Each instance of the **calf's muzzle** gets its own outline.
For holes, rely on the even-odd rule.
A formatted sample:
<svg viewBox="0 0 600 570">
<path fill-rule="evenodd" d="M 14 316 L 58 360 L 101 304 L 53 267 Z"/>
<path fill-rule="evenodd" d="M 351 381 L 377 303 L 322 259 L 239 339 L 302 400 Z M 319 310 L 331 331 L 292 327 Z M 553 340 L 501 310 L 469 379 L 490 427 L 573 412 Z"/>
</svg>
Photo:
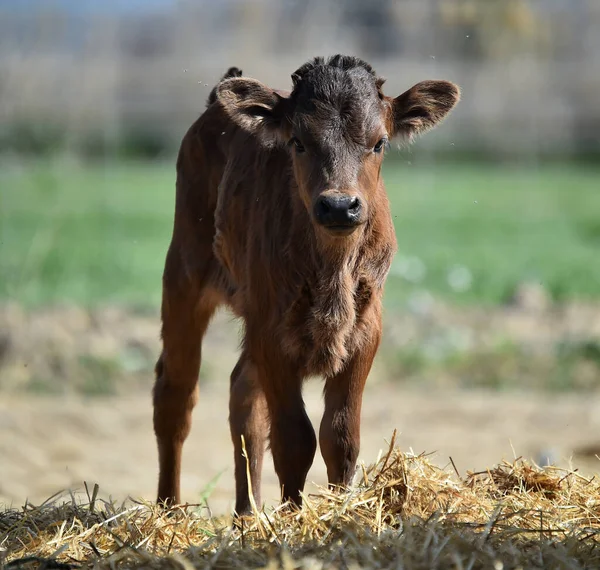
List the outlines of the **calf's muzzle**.
<svg viewBox="0 0 600 570">
<path fill-rule="evenodd" d="M 358 196 L 339 192 L 324 192 L 317 199 L 314 206 L 314 215 L 316 222 L 334 234 L 344 235 L 352 232 L 355 228 L 363 223 L 363 205 L 361 200 Z"/>
</svg>

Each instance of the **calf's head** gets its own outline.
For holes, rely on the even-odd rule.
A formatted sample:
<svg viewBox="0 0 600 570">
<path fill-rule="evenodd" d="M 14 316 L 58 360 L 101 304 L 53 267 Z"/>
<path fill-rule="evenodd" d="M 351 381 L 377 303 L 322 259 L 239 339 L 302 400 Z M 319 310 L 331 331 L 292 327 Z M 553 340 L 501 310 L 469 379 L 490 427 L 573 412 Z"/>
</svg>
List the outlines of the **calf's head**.
<svg viewBox="0 0 600 570">
<path fill-rule="evenodd" d="M 443 119 L 459 100 L 459 88 L 448 81 L 422 81 L 395 98 L 385 96 L 382 91 L 383 79 L 379 78 L 369 64 L 355 57 L 337 55 L 328 59 L 316 58 L 302 66 L 292 75 L 293 89 L 289 95 L 278 92 L 253 79 L 242 77 L 226 79 L 217 86 L 217 97 L 232 120 L 241 128 L 253 134 L 266 146 L 287 145 L 291 154 L 295 179 L 300 198 L 306 207 L 317 230 L 330 237 L 342 237 L 350 235 L 368 221 L 376 207 L 374 202 L 379 180 L 384 151 L 394 136 L 409 139 L 433 127 Z"/>
</svg>

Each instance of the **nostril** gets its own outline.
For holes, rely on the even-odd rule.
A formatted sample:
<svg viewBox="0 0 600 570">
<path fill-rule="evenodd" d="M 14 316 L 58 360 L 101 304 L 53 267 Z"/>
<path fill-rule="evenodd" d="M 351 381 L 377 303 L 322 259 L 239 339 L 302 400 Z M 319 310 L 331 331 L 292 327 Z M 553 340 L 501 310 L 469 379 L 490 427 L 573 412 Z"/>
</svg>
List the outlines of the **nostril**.
<svg viewBox="0 0 600 570">
<path fill-rule="evenodd" d="M 313 213 L 315 220 L 320 224 L 327 226 L 353 226 L 360 223 L 363 206 L 362 202 L 359 196 L 354 196 L 344 193 L 334 193 L 321 196 L 315 202 Z"/>
<path fill-rule="evenodd" d="M 357 197 L 353 197 L 350 201 L 348 206 L 348 210 L 351 211 L 355 211 L 359 209 L 360 205 L 359 199 Z"/>
</svg>

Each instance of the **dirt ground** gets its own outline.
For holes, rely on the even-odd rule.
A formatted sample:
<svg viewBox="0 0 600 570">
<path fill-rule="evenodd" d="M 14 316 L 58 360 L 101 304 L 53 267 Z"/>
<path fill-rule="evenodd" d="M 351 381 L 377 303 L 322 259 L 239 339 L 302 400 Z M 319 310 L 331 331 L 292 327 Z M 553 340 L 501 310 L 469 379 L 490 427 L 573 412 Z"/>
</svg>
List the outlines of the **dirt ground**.
<svg viewBox="0 0 600 570">
<path fill-rule="evenodd" d="M 456 309 L 421 303 L 403 315 L 386 320 L 385 344 L 370 376 L 364 398 L 361 460 L 372 463 L 397 428 L 399 447 L 417 454 L 434 452 L 436 462 L 444 467 L 452 457 L 459 472 L 482 470 L 515 456 L 567 465 L 570 459 L 584 473 L 600 472 L 600 399 L 597 388 L 600 375 L 600 306 L 573 305 L 560 308 L 547 306 L 534 295 L 528 302 L 497 309 Z M 63 489 L 83 490 L 83 482 L 99 484 L 102 496 L 121 501 L 128 496 L 152 500 L 156 495 L 157 457 L 151 419 L 152 368 L 160 349 L 158 316 L 115 306 L 88 311 L 78 307 L 57 307 L 28 312 L 14 304 L 0 306 L 0 505 L 19 507 L 27 500 L 37 504 Z M 225 512 L 233 502 L 233 455 L 227 420 L 228 377 L 236 361 L 237 326 L 222 313 L 210 328 L 203 347 L 203 368 L 200 373 L 201 399 L 195 411 L 193 429 L 184 449 L 183 500 L 198 503 L 204 490 L 214 482 L 208 503 L 214 512 Z M 410 345 L 424 348 L 432 361 L 450 348 L 468 364 L 454 369 L 446 382 L 430 381 L 448 374 L 450 360 L 444 360 L 435 368 L 422 368 L 413 382 L 406 382 L 412 360 L 397 360 Z M 555 348 L 576 341 L 583 356 L 562 374 L 573 387 L 577 377 L 585 389 L 578 392 L 533 390 L 564 361 L 564 353 Z M 517 379 L 513 386 L 531 389 L 526 395 L 512 390 L 478 391 L 457 389 L 468 373 L 478 380 L 497 373 L 500 366 L 502 375 Z M 322 409 L 320 380 L 308 381 L 304 395 L 313 425 L 318 426 Z M 272 502 L 279 496 L 271 456 L 267 454 L 263 479 L 265 500 Z M 516 361 L 497 359 L 498 348 L 507 339 L 519 348 Z M 321 485 L 326 483 L 326 471 L 318 453 L 308 480 Z"/>
<path fill-rule="evenodd" d="M 544 456 L 564 466 L 577 450 L 591 445 L 587 455 L 574 455 L 572 464 L 584 473 L 600 472 L 600 461 L 593 456 L 600 434 L 600 400 L 583 397 L 543 397 L 455 392 L 431 394 L 404 391 L 396 386 L 377 384 L 367 388 L 365 395 L 361 459 L 368 463 L 374 461 L 395 428 L 399 432 L 398 445 L 415 453 L 434 452 L 435 463 L 447 465 L 451 456 L 460 473 L 488 468 L 505 458 L 510 460 L 515 454 L 542 461 Z M 11 396 L 1 398 L 0 407 L 0 505 L 20 507 L 27 500 L 37 504 L 64 488 L 83 490 L 83 481 L 99 484 L 102 496 L 120 501 L 128 497 L 154 499 L 157 472 L 156 452 L 151 423 L 150 394 L 138 396 L 98 399 Z M 208 502 L 214 513 L 221 513 L 232 507 L 233 493 L 232 449 L 227 422 L 227 382 L 206 387 L 195 413 L 192 433 L 185 446 L 183 473 L 183 499 L 191 503 L 199 501 L 203 490 L 217 478 Z M 318 425 L 321 408 L 320 381 L 307 384 L 306 397 L 308 411 L 314 425 Z M 270 503 L 277 499 L 278 493 L 271 457 L 267 454 L 264 475 L 264 498 Z M 319 484 L 327 483 L 322 457 L 318 454 L 309 475 L 309 481 Z"/>
</svg>

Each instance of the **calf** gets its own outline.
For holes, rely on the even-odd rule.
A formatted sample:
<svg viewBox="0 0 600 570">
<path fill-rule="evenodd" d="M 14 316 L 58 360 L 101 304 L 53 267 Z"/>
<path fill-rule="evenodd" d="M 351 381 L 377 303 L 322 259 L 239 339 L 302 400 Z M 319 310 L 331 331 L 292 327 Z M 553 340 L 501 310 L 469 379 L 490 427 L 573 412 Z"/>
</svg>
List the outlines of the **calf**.
<svg viewBox="0 0 600 570">
<path fill-rule="evenodd" d="M 177 161 L 177 180 L 174 228 L 163 275 L 162 328 L 163 351 L 156 366 L 154 393 L 154 424 L 159 453 L 158 502 L 179 503 L 182 446 L 190 430 L 192 410 L 196 402 L 202 338 L 218 305 L 227 305 L 245 324 L 241 355 L 231 375 L 229 420 L 234 449 L 237 514 L 248 513 L 251 503 L 241 436 L 245 441 L 254 500 L 260 505 L 261 471 L 268 438 L 283 498 L 301 505 L 301 493 L 318 444 L 302 398 L 303 380 L 311 375 L 323 375 L 325 409 L 318 435 L 330 485 L 343 486 L 351 483 L 359 450 L 362 392 L 381 338 L 382 290 L 397 244 L 381 172 L 384 151 L 393 137 L 410 138 L 436 125 L 457 103 L 460 89 L 446 81 L 423 81 L 394 99 L 382 93 L 383 81 L 365 61 L 340 55 L 309 61 L 292 75 L 292 92 L 275 91 L 232 67 L 210 94 L 207 108 L 184 136 Z"/>
</svg>

